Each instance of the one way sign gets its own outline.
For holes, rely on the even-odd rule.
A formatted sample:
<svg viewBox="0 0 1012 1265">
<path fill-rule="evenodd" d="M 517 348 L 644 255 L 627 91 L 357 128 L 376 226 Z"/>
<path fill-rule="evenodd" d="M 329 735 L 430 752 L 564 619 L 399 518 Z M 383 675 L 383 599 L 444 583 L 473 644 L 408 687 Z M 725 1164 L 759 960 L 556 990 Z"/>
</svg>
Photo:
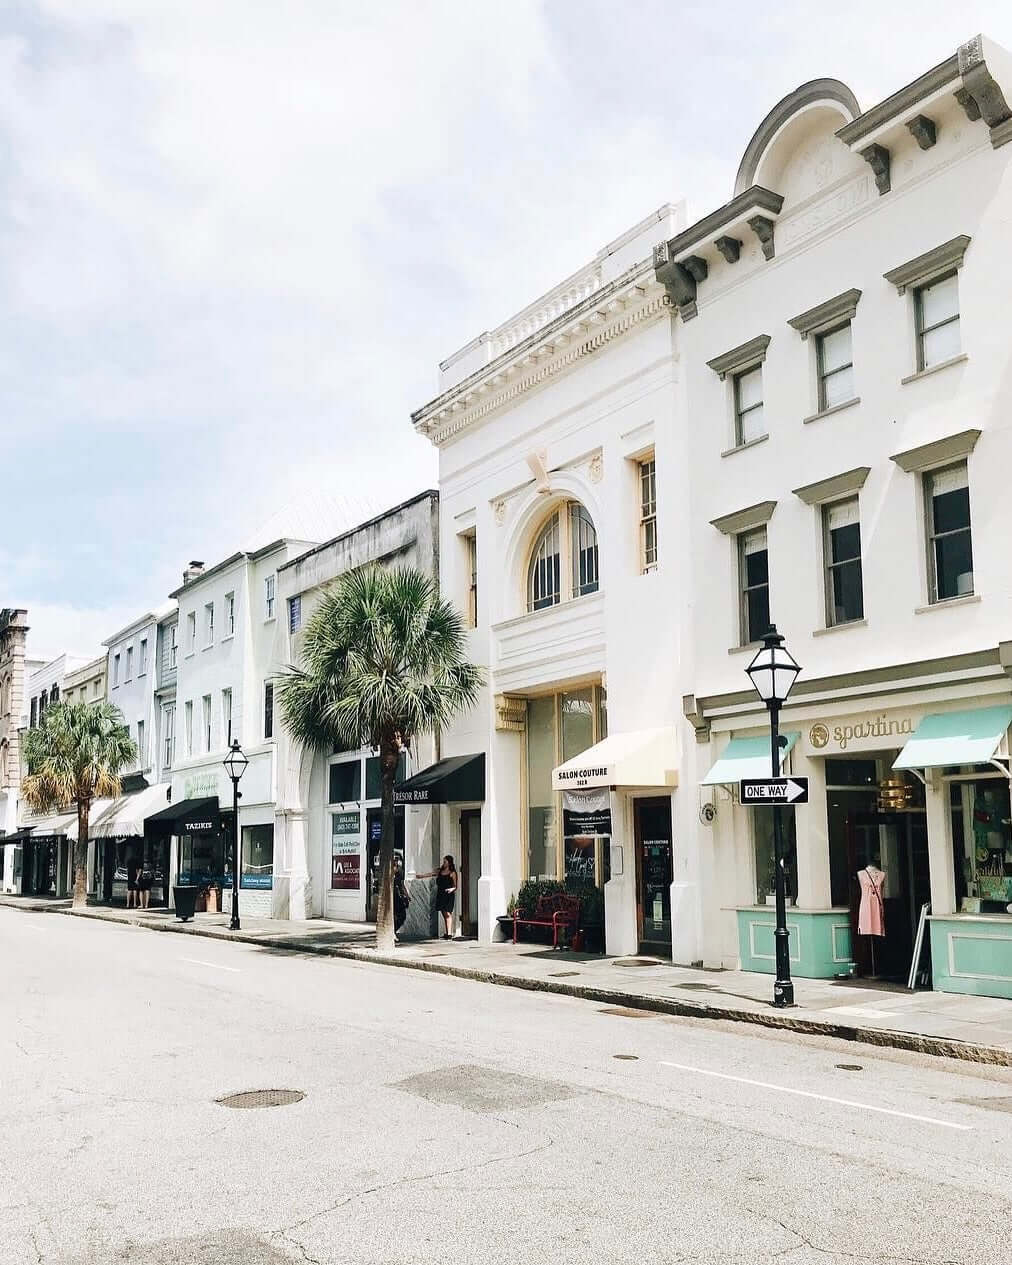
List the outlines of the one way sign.
<svg viewBox="0 0 1012 1265">
<path fill-rule="evenodd" d="M 754 779 L 740 779 L 740 803 L 745 804 L 795 804 L 808 802 L 808 776 Z"/>
</svg>

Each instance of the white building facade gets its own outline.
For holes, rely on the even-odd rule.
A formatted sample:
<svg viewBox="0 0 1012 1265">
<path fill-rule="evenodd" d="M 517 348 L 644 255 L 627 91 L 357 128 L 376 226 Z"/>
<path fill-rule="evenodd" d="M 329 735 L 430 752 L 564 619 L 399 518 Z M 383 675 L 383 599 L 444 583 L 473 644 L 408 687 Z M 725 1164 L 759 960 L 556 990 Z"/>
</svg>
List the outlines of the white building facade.
<svg viewBox="0 0 1012 1265">
<path fill-rule="evenodd" d="M 794 812 L 790 832 L 792 958 L 798 975 L 908 974 L 923 905 L 935 988 L 1012 996 L 1012 874 L 1007 731 L 1012 715 L 1012 575 L 1005 540 L 1002 477 L 1012 458 L 1003 313 L 1010 266 L 1005 241 L 1012 198 L 1012 78 L 1005 52 L 979 37 L 867 112 L 842 82 L 815 79 L 784 99 L 759 126 L 743 157 L 731 201 L 688 228 L 670 208 L 635 228 L 579 275 L 442 365 L 441 392 L 413 421 L 439 447 L 443 589 L 474 614 L 473 656 L 489 668 L 489 689 L 479 708 L 444 737 L 444 752 L 485 751 L 489 778 L 482 818 L 481 935 L 488 940 L 523 878 L 591 874 L 603 889 L 608 952 L 665 951 L 679 962 L 772 971 L 771 828 L 763 813 L 737 804 L 738 778 L 769 769 L 767 717 L 743 672 L 772 617 L 804 670 L 782 718 L 787 768 L 810 777 L 811 801 Z M 886 935 L 873 944 L 856 934 L 859 871 L 872 864 L 886 872 Z"/>
</svg>

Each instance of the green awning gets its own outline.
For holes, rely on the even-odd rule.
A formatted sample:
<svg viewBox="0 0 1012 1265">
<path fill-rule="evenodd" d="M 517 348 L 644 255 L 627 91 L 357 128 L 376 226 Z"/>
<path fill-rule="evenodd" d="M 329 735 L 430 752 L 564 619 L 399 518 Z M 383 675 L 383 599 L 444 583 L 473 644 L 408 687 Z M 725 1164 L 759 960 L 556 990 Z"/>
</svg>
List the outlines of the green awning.
<svg viewBox="0 0 1012 1265">
<path fill-rule="evenodd" d="M 732 738 L 719 758 L 702 781 L 701 785 L 733 784 L 743 778 L 769 778 L 772 774 L 769 735 L 758 737 L 747 737 Z M 800 732 L 781 733 L 781 765 L 800 737 Z"/>
<path fill-rule="evenodd" d="M 892 766 L 896 770 L 933 768 L 984 763 L 993 758 L 1012 721 L 1012 706 L 995 706 L 964 711 L 934 714 L 924 717 Z"/>
</svg>

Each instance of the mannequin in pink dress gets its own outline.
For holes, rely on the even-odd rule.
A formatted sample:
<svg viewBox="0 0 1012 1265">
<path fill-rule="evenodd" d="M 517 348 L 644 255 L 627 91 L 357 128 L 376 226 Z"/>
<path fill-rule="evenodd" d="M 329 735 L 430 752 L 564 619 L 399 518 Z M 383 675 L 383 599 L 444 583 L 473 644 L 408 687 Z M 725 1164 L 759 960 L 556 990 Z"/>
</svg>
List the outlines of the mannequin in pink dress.
<svg viewBox="0 0 1012 1265">
<path fill-rule="evenodd" d="M 885 937 L 885 924 L 883 899 L 886 875 L 872 863 L 857 873 L 861 891 L 858 918 L 858 934 Z"/>
</svg>

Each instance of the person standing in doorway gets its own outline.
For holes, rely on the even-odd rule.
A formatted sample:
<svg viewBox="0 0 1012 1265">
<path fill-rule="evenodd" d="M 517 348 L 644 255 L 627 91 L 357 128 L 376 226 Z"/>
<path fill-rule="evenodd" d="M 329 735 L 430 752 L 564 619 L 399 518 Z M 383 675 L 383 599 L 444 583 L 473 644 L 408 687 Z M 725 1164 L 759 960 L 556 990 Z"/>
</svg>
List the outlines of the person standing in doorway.
<svg viewBox="0 0 1012 1265">
<path fill-rule="evenodd" d="M 443 940 L 452 940 L 452 927 L 458 878 L 454 858 L 450 855 L 445 855 L 437 871 L 418 874 L 418 878 L 436 877 L 437 888 L 436 911 L 442 916 L 444 924 Z"/>
</svg>

